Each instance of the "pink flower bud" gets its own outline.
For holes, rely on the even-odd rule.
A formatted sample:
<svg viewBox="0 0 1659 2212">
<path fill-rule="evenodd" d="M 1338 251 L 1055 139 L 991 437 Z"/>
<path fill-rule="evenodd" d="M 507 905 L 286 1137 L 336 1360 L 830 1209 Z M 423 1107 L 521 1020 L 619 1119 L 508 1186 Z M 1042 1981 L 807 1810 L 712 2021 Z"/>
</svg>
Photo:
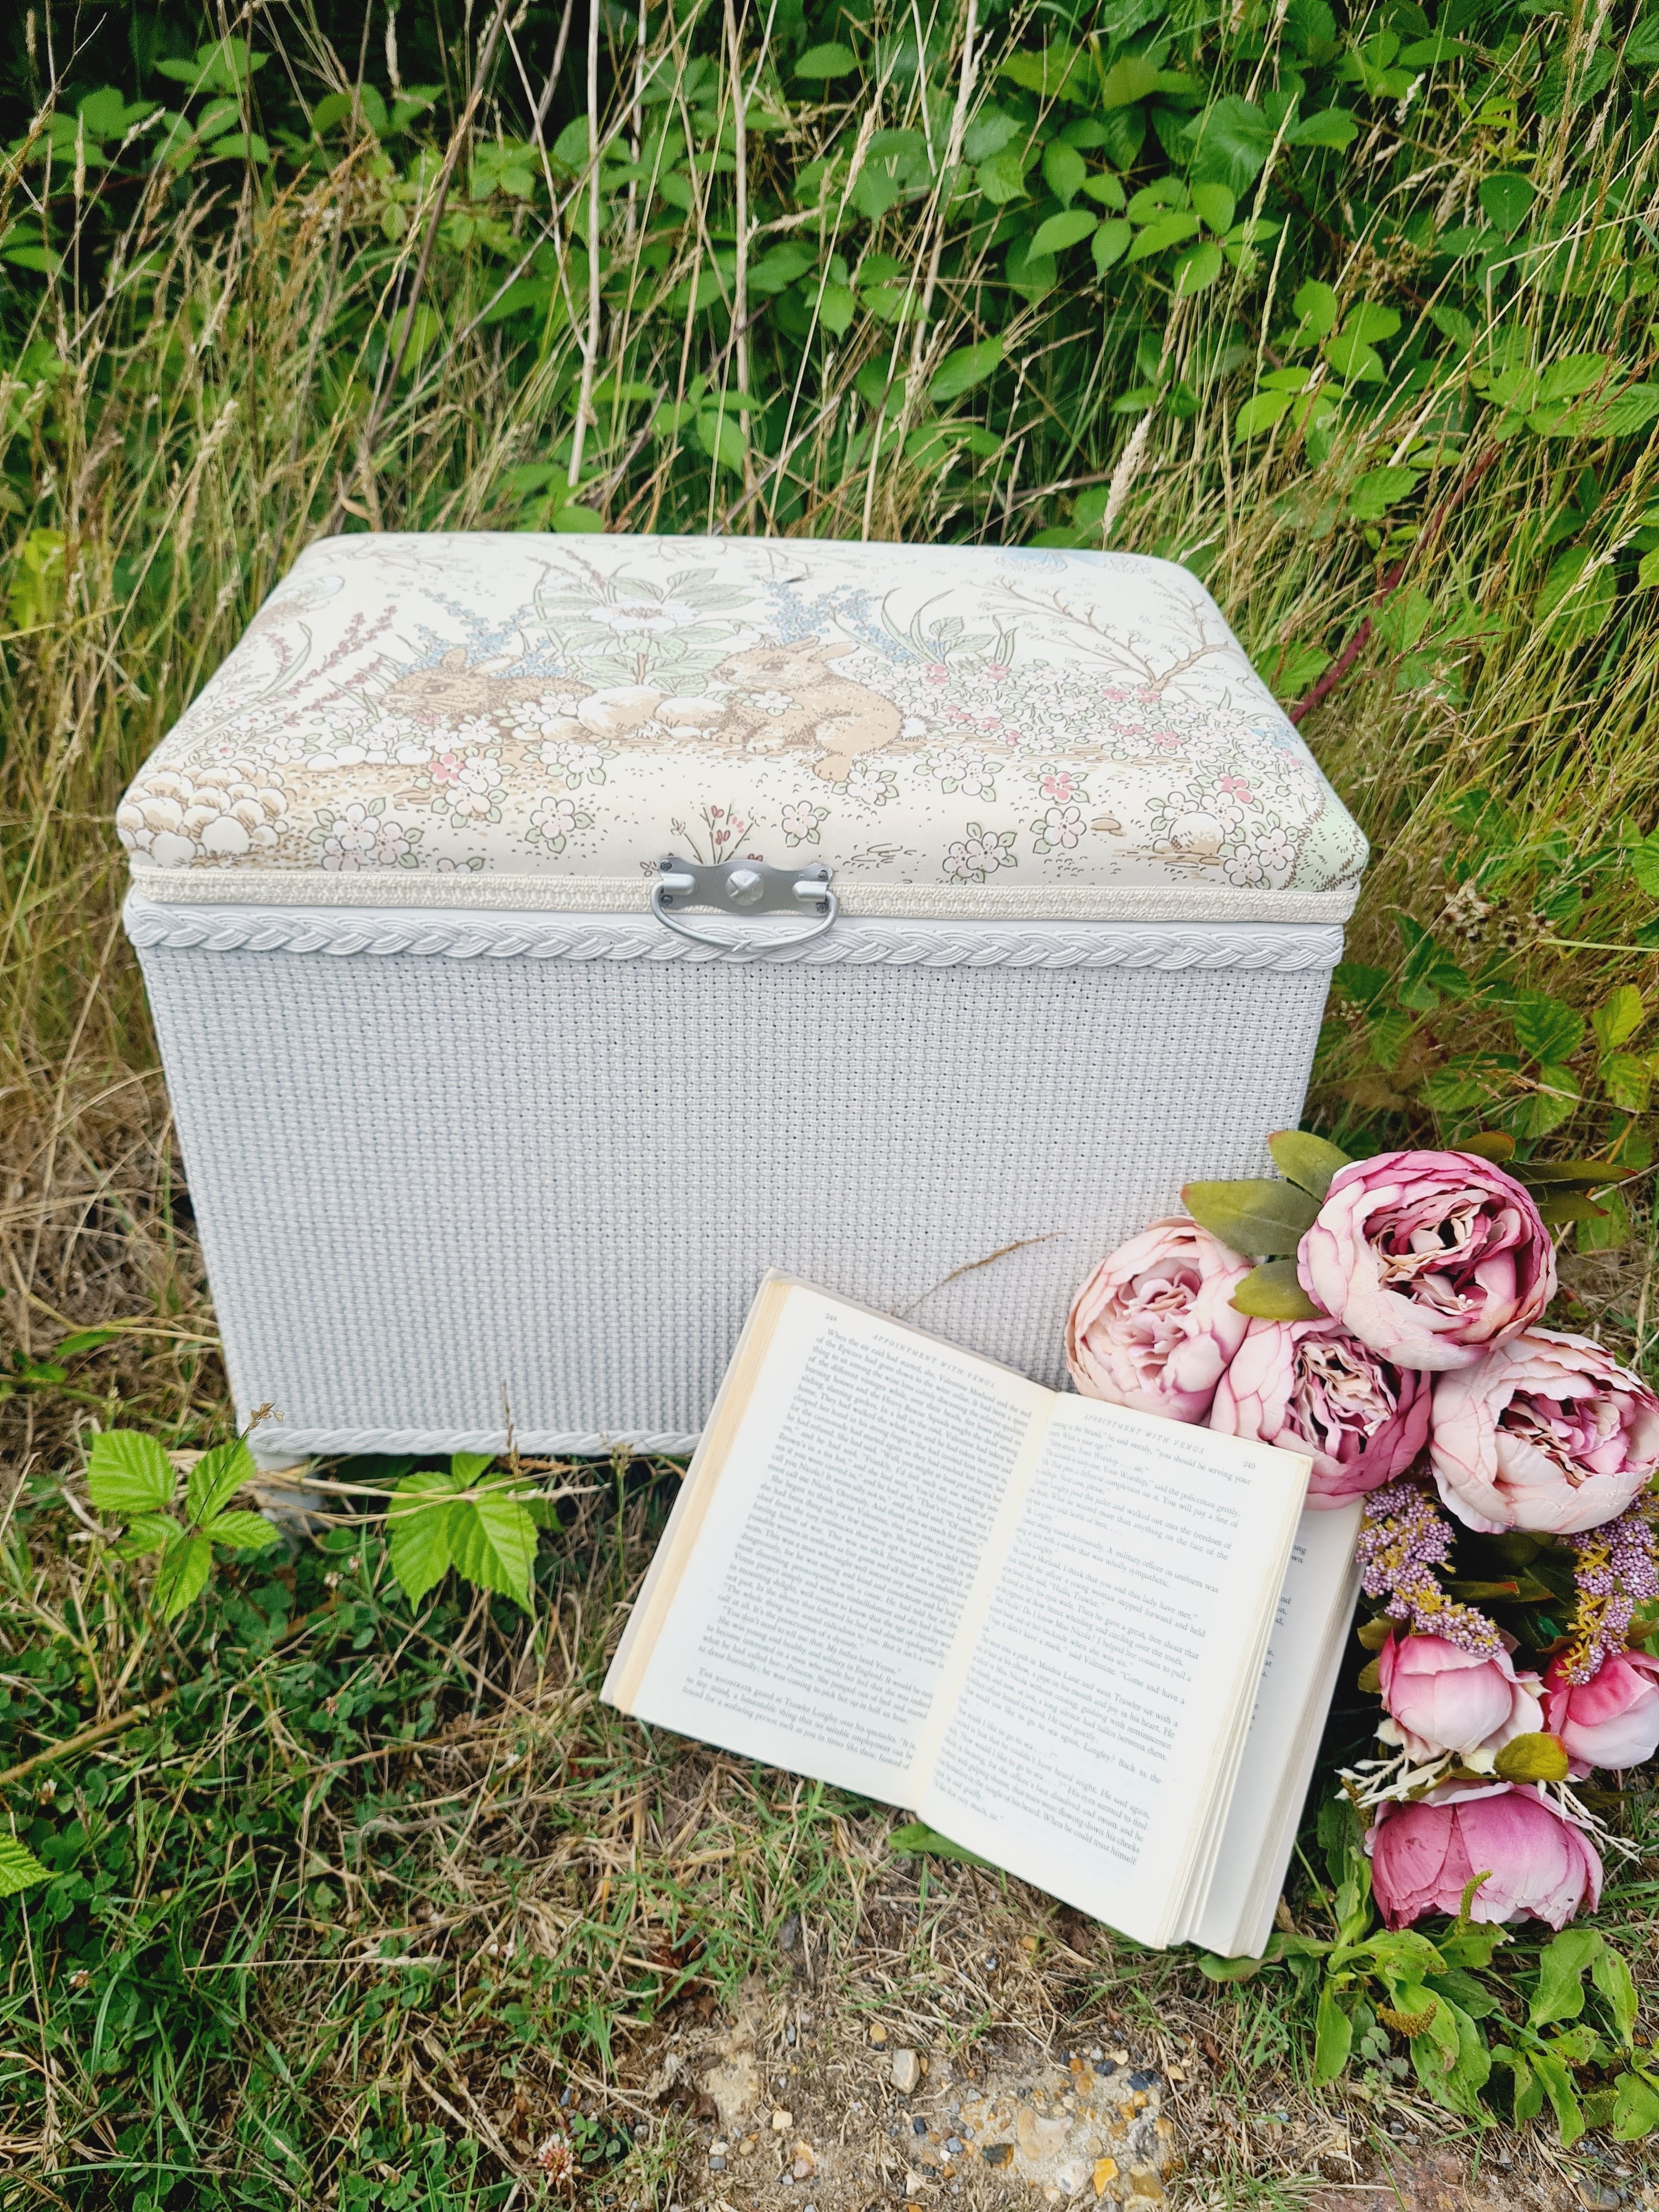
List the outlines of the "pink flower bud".
<svg viewBox="0 0 1659 2212">
<path fill-rule="evenodd" d="M 1538 1693 L 1541 1686 L 1536 1674 L 1516 1675 L 1508 1652 L 1488 1655 L 1470 1651 L 1439 1636 L 1390 1634 L 1377 1660 L 1382 1697 L 1402 1745 L 1414 1760 L 1426 1759 L 1443 1752 L 1465 1753 L 1497 1750 L 1519 1735 L 1536 1733 L 1545 1727 Z"/>
<path fill-rule="evenodd" d="M 1594 1768 L 1622 1769 L 1644 1764 L 1659 1752 L 1659 1660 L 1644 1651 L 1633 1650 L 1607 1659 L 1590 1681 L 1576 1685 L 1563 1680 L 1559 1661 L 1552 1666 L 1546 1679 L 1545 1727 L 1559 1737 L 1572 1763 L 1573 1777 L 1581 1778 Z"/>
<path fill-rule="evenodd" d="M 1583 1907 L 1596 1908 L 1602 1881 L 1602 1862 L 1587 1835 L 1557 1813 L 1537 1785 L 1452 1784 L 1415 1803 L 1384 1803 L 1366 1841 L 1371 1854 L 1373 1891 L 1389 1928 L 1407 1927 L 1431 1911 L 1456 1914 L 1467 1884 L 1477 1875 L 1488 1875 L 1471 1902 L 1473 1920 L 1508 1923 L 1534 1917 L 1559 1930 Z"/>
</svg>

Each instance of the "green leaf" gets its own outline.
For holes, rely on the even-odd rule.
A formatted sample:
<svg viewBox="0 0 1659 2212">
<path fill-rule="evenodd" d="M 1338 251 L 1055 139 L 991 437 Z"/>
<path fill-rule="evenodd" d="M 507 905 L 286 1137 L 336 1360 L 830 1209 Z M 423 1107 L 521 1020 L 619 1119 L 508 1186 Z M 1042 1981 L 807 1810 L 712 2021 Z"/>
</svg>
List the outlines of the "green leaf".
<svg viewBox="0 0 1659 2212">
<path fill-rule="evenodd" d="M 1583 1039 L 1585 1024 L 1572 1007 L 1545 993 L 1528 989 L 1517 993 L 1514 1024 L 1516 1043 L 1522 1053 L 1537 1062 L 1559 1062 L 1569 1060 Z"/>
<path fill-rule="evenodd" d="M 1311 279 L 1301 286 L 1292 299 L 1292 308 L 1301 320 L 1296 340 L 1304 343 L 1327 337 L 1335 329 L 1340 308 L 1337 294 L 1328 283 Z"/>
<path fill-rule="evenodd" d="M 30 1887 L 51 1879 L 50 1870 L 25 1846 L 9 1835 L 0 1835 L 0 1899 L 10 1897 Z"/>
<path fill-rule="evenodd" d="M 1627 855 L 1628 864 L 1639 890 L 1649 897 L 1659 898 L 1659 827 L 1630 847 Z"/>
<path fill-rule="evenodd" d="M 1494 1771 L 1503 1780 L 1518 1784 L 1565 1781 L 1570 1763 L 1559 1738 L 1547 1731 L 1533 1731 L 1516 1736 L 1504 1744 L 1496 1755 Z"/>
<path fill-rule="evenodd" d="M 1346 383 L 1381 381 L 1384 372 L 1380 356 L 1364 338 L 1346 330 L 1327 339 L 1322 350 L 1333 370 Z"/>
<path fill-rule="evenodd" d="M 88 1459 L 88 1487 L 93 1504 L 100 1510 L 123 1516 L 157 1512 L 172 1501 L 177 1483 L 176 1474 L 159 1440 L 142 1431 L 106 1429 L 94 1436 Z"/>
<path fill-rule="evenodd" d="M 1353 1164 L 1352 1158 L 1322 1137 L 1299 1129 L 1274 1132 L 1267 1139 L 1269 1152 L 1281 1175 L 1322 1202 L 1328 1194 L 1332 1180 L 1342 1168 Z"/>
<path fill-rule="evenodd" d="M 1050 43 L 1040 56 L 1018 52 L 1000 63 L 998 73 L 1046 99 L 1056 97 L 1067 88 L 1079 59 L 1076 49 L 1063 40 Z"/>
<path fill-rule="evenodd" d="M 1293 403 L 1292 394 L 1279 391 L 1263 391 L 1257 393 L 1240 407 L 1235 417 L 1235 441 L 1239 442 L 1272 428 L 1288 413 Z"/>
<path fill-rule="evenodd" d="M 1223 250 L 1219 245 L 1206 241 L 1192 247 L 1179 256 L 1174 266 L 1174 292 L 1177 298 L 1190 297 L 1207 289 L 1221 274 L 1225 263 Z"/>
<path fill-rule="evenodd" d="M 1124 219 L 1102 220 L 1091 240 L 1091 252 L 1097 272 L 1103 276 L 1125 255 L 1134 237 L 1133 227 Z"/>
<path fill-rule="evenodd" d="M 1133 104 L 1157 90 L 1158 72 L 1155 65 L 1142 56 L 1127 55 L 1119 58 L 1104 73 L 1095 105 L 1108 111 Z"/>
<path fill-rule="evenodd" d="M 418 1469 L 401 1478 L 389 1508 L 387 1523 L 388 1553 L 394 1577 L 412 1605 L 417 1605 L 454 1564 L 450 1535 L 450 1516 L 454 1492 L 467 1486 L 467 1479 L 451 1470 Z"/>
<path fill-rule="evenodd" d="M 1004 341 L 999 337 L 954 350 L 947 356 L 928 386 L 928 398 L 936 404 L 956 398 L 986 380 L 1001 363 L 1004 356 Z"/>
<path fill-rule="evenodd" d="M 510 1597 L 527 1612 L 531 1607 L 531 1584 L 538 1534 L 534 1518 L 526 1504 L 511 1495 L 490 1494 L 505 1486 L 509 1492 L 517 1486 L 511 1474 L 502 1474 L 477 1486 L 484 1494 L 453 1502 L 449 1510 L 448 1539 L 454 1566 L 473 1583 Z"/>
<path fill-rule="evenodd" d="M 1318 1213 L 1318 1204 L 1310 1194 L 1289 1183 L 1269 1178 L 1245 1178 L 1223 1182 L 1195 1182 L 1182 1188 L 1182 1201 L 1194 1219 L 1230 1249 L 1250 1256 L 1278 1257 L 1293 1254 Z"/>
<path fill-rule="evenodd" d="M 1217 100 L 1186 129 L 1186 135 L 1195 142 L 1193 172 L 1194 181 L 1221 182 L 1237 195 L 1243 192 L 1261 172 L 1273 147 L 1275 131 L 1259 106 L 1235 94 Z"/>
<path fill-rule="evenodd" d="M 210 1540 L 239 1551 L 253 1552 L 266 1550 L 281 1540 L 279 1530 L 261 1513 L 247 1510 L 223 1511 L 204 1525 L 203 1531 Z"/>
<path fill-rule="evenodd" d="M 851 73 L 859 67 L 857 58 L 845 45 L 831 42 L 808 48 L 794 63 L 794 73 L 799 76 L 811 80 L 827 81 Z"/>
<path fill-rule="evenodd" d="M 1613 1052 L 1640 1028 L 1645 1012 L 1642 994 L 1637 987 L 1627 984 L 1619 987 L 1591 1017 L 1593 1031 L 1603 1053 Z M 58 1355 L 64 1356 L 64 1346 L 58 1346 Z"/>
<path fill-rule="evenodd" d="M 1049 255 L 1063 251 L 1091 236 L 1097 228 L 1097 217 L 1085 210 L 1069 210 L 1047 218 L 1032 235 L 1028 249 L 1029 257 Z"/>
<path fill-rule="evenodd" d="M 1356 520 L 1376 521 L 1413 492 L 1423 472 L 1413 467 L 1382 467 L 1367 471 L 1358 479 L 1350 497 L 1349 513 Z"/>
<path fill-rule="evenodd" d="M 1630 2046 L 1639 2008 L 1638 1995 L 1631 1969 L 1624 1955 L 1604 1939 L 1602 1948 L 1591 1960 L 1591 1978 L 1605 2004 L 1620 2044 Z"/>
<path fill-rule="evenodd" d="M 1003 149 L 980 164 L 975 172 L 975 181 L 981 194 L 995 204 L 1006 204 L 1025 196 L 1026 161 L 1018 148 L 1012 146 Z"/>
<path fill-rule="evenodd" d="M 162 1549 L 182 1532 L 179 1522 L 167 1513 L 136 1515 L 129 1522 L 115 1549 L 123 1559 L 137 1559 Z"/>
<path fill-rule="evenodd" d="M 1457 1149 L 1498 1164 L 1504 1164 L 1511 1160 L 1516 1149 L 1515 1138 L 1505 1131 L 1486 1131 L 1459 1139 Z"/>
<path fill-rule="evenodd" d="M 1322 1984 L 1317 2006 L 1312 2078 L 1317 2086 L 1334 2081 L 1346 2068 L 1352 2042 L 1352 2022 L 1342 2008 L 1328 1981 Z"/>
<path fill-rule="evenodd" d="M 1635 2141 L 1659 2128 L 1659 2091 L 1648 2079 L 1633 2070 L 1621 2074 L 1616 2081 L 1614 2113 L 1610 2132 L 1617 2141 Z"/>
<path fill-rule="evenodd" d="M 1085 183 L 1088 172 L 1081 153 L 1063 140 L 1053 140 L 1044 149 L 1042 166 L 1045 180 L 1064 206 L 1067 206 Z"/>
<path fill-rule="evenodd" d="M 1534 187 L 1528 178 L 1513 173 L 1499 173 L 1483 180 L 1478 189 L 1478 197 L 1482 209 L 1494 226 L 1507 235 L 1517 230 L 1524 222 L 1535 198 Z"/>
<path fill-rule="evenodd" d="M 1648 1061 L 1630 1054 L 1610 1053 L 1601 1060 L 1598 1072 L 1608 1101 L 1621 1110 L 1638 1115 L 1646 1112 L 1655 1072 Z"/>
<path fill-rule="evenodd" d="M 890 1848 L 904 1855 L 935 1856 L 981 1867 L 989 1867 L 994 1863 L 962 1846 L 956 1844 L 922 1822 L 907 1823 L 892 1832 L 888 1838 Z"/>
<path fill-rule="evenodd" d="M 257 1468 L 246 1441 L 240 1437 L 206 1452 L 189 1473 L 185 1506 L 190 1520 L 200 1526 L 215 1518 L 235 1492 L 257 1476 Z"/>
<path fill-rule="evenodd" d="M 205 1584 L 212 1566 L 212 1547 L 209 1539 L 198 1532 L 179 1534 L 168 1546 L 162 1557 L 155 1587 L 155 1602 L 163 1619 L 170 1620 L 183 1613 L 199 1594 Z"/>
<path fill-rule="evenodd" d="M 1230 1301 L 1235 1310 L 1255 1317 L 1283 1322 L 1317 1318 L 1323 1313 L 1300 1286 L 1294 1258 L 1284 1257 L 1260 1263 L 1241 1282 Z"/>
<path fill-rule="evenodd" d="M 1357 120 L 1348 110 L 1339 107 L 1320 111 L 1296 123 L 1285 133 L 1287 143 L 1344 151 L 1359 134 Z"/>
<path fill-rule="evenodd" d="M 1251 1978 L 1260 1972 L 1265 1960 L 1251 1957 L 1225 1959 L 1215 1954 L 1201 1954 L 1196 1960 L 1200 1972 L 1210 1980 L 1219 1983 L 1239 1983 Z"/>
<path fill-rule="evenodd" d="M 1157 216 L 1142 228 L 1129 252 L 1130 261 L 1141 260 L 1194 237 L 1200 228 L 1198 217 L 1184 210 L 1172 210 Z"/>
<path fill-rule="evenodd" d="M 1199 183 L 1192 188 L 1191 203 L 1194 210 L 1210 230 L 1218 234 L 1226 233 L 1232 225 L 1237 208 L 1236 198 L 1225 185 L 1214 183 Z"/>
<path fill-rule="evenodd" d="M 1599 1930 L 1583 1925 L 1565 1929 L 1546 1947 L 1540 1958 L 1538 1982 L 1528 2010 L 1528 2024 L 1535 2029 L 1554 2022 L 1578 2018 L 1584 2003 L 1583 1976 L 1604 1946 L 1604 1939 Z"/>
<path fill-rule="evenodd" d="M 1535 2050 L 1531 2055 L 1531 2063 L 1556 2115 L 1562 2145 L 1570 2147 L 1583 2131 L 1584 2120 L 1571 2075 L 1563 2060 L 1545 2050 Z"/>
</svg>

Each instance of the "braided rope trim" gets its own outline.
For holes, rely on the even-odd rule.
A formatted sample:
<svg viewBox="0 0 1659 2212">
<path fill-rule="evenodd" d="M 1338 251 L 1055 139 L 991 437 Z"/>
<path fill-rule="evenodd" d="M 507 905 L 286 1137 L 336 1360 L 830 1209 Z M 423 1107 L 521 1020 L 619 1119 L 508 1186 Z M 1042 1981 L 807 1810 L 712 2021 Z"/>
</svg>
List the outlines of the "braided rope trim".
<svg viewBox="0 0 1659 2212">
<path fill-rule="evenodd" d="M 356 956 L 669 963 L 945 968 L 1224 969 L 1291 972 L 1333 969 L 1342 954 L 1342 933 L 1335 927 L 1099 924 L 1068 931 L 1034 931 L 1007 924 L 962 927 L 846 923 L 799 947 L 772 936 L 736 934 L 718 949 L 621 920 L 599 927 L 590 918 L 358 916 L 343 908 L 262 914 L 233 908 L 198 909 L 151 904 L 132 895 L 123 919 L 136 947 L 217 953 L 244 951 Z"/>
<path fill-rule="evenodd" d="M 487 1431 L 427 1430 L 301 1429 L 271 1436 L 266 1445 L 271 1474 L 308 1459 L 354 1455 L 449 1454 L 458 1452 L 504 1454 L 507 1448 L 507 1432 L 499 1428 Z M 689 1455 L 696 1449 L 700 1432 L 640 1432 L 623 1435 L 569 1432 L 517 1432 L 514 1440 L 519 1450 L 540 1455 L 606 1457 L 619 1450 L 641 1455 Z"/>
</svg>

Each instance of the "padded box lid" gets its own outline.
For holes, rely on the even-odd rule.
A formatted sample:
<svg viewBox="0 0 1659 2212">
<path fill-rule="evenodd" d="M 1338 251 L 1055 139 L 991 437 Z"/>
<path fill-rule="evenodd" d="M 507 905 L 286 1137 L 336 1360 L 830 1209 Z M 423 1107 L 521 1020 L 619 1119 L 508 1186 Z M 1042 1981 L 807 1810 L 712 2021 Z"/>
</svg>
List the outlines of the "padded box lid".
<svg viewBox="0 0 1659 2212">
<path fill-rule="evenodd" d="M 872 915 L 1332 921 L 1348 915 L 1365 857 L 1364 841 L 1200 585 L 1182 567 L 1123 554 L 741 538 L 360 534 L 312 544 L 135 781 L 117 814 L 137 887 L 170 900 L 618 910 L 645 907 L 659 857 L 828 863 L 844 910 Z"/>
</svg>

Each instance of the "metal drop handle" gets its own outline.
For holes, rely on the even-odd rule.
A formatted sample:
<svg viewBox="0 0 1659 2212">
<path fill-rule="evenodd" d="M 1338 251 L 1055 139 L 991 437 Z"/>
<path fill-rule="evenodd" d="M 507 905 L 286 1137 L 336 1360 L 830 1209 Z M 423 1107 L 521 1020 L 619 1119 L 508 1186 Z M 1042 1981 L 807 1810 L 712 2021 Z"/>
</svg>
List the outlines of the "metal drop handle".
<svg viewBox="0 0 1659 2212">
<path fill-rule="evenodd" d="M 838 917 L 838 900 L 830 886 L 831 870 L 821 863 L 794 871 L 744 859 L 708 865 L 688 861 L 671 853 L 658 862 L 659 872 L 651 894 L 651 911 L 665 927 L 684 939 L 720 951 L 730 950 L 729 939 L 702 932 L 678 918 L 681 912 L 695 906 L 738 915 L 788 912 L 816 917 L 811 927 L 776 941 L 780 949 L 803 945 L 826 933 Z"/>
</svg>

